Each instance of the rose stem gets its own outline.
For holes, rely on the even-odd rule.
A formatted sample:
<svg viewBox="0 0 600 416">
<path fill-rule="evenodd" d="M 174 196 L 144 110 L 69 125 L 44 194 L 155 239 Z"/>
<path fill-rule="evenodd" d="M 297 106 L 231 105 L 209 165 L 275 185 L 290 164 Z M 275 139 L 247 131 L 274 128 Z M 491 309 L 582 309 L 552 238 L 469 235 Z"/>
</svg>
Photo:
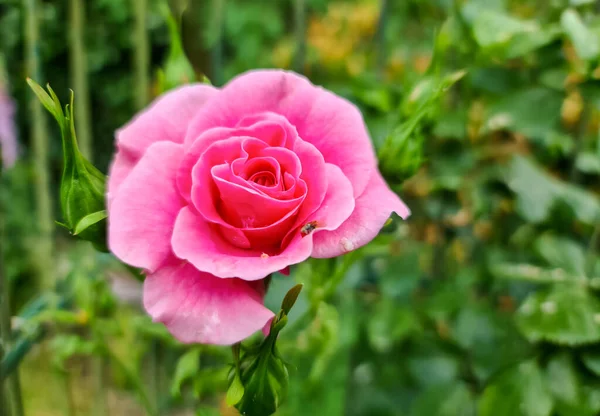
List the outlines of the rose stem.
<svg viewBox="0 0 600 416">
<path fill-rule="evenodd" d="M 383 74 L 385 67 L 386 58 L 385 35 L 385 31 L 387 19 L 389 4 L 388 0 L 381 0 L 380 12 L 378 21 L 377 25 L 376 36 L 377 71 L 379 76 L 383 76 Z"/>
<path fill-rule="evenodd" d="M 71 81 L 73 88 L 77 95 L 77 99 L 74 104 L 76 116 L 75 120 L 78 143 L 80 149 L 84 157 L 92 162 L 92 150 L 93 146 L 90 121 L 88 73 L 85 46 L 84 28 L 86 24 L 85 9 L 85 3 L 81 0 L 69 0 L 70 35 L 70 63 Z"/>
<path fill-rule="evenodd" d="M 294 59 L 294 70 L 297 72 L 302 74 L 304 71 L 306 52 L 306 5 L 305 0 L 295 0 L 294 16 L 295 18 L 295 25 L 296 47 Z"/>
<path fill-rule="evenodd" d="M 147 4 L 147 0 L 132 0 L 134 8 L 135 24 L 134 53 L 134 66 L 136 93 L 135 106 L 137 110 L 144 108 L 148 102 L 149 75 L 148 73 L 150 56 L 149 47 L 149 43 L 146 24 Z"/>
<path fill-rule="evenodd" d="M 37 273 L 39 281 L 35 282 L 34 287 L 41 288 L 48 288 L 52 286 L 53 272 L 52 238 L 54 225 L 49 180 L 48 139 L 46 119 L 39 101 L 34 94 L 30 91 L 30 117 L 32 121 L 31 138 L 34 162 L 33 164 L 37 223 L 39 230 L 39 236 L 37 240 L 37 244 L 34 248 L 34 259 L 36 259 Z M 39 61 L 39 24 L 37 12 L 37 0 L 25 0 L 26 30 L 26 39 L 25 37 L 27 75 L 36 80 L 42 81 Z"/>
<path fill-rule="evenodd" d="M 212 83 L 217 86 L 221 86 L 223 83 L 223 54 L 224 32 L 224 27 L 226 4 L 226 0 L 213 0 L 213 16 L 215 23 L 215 31 L 217 34 L 217 38 L 211 52 L 212 58 Z"/>
</svg>

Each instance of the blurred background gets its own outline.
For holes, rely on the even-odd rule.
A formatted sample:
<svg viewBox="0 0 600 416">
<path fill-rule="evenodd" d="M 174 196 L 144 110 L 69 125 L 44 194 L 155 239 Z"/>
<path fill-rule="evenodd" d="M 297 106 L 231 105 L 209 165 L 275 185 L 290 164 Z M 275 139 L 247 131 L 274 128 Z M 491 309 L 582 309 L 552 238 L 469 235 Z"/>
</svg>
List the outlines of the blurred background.
<svg viewBox="0 0 600 416">
<path fill-rule="evenodd" d="M 363 112 L 388 183 L 411 207 L 413 214 L 405 223 L 396 217 L 371 245 L 335 260 L 308 261 L 292 268 L 291 277 L 275 275 L 266 302 L 276 310 L 287 290 L 298 281 L 306 286 L 280 339 L 280 351 L 291 365 L 289 397 L 277 415 L 422 416 L 594 416 L 600 413 L 600 1 L 587 0 L 0 0 L 0 146 L 3 154 L 0 190 L 2 305 L 3 350 L 2 370 L 10 416 L 99 415 L 234 415 L 224 404 L 230 349 L 178 344 L 161 325 L 152 324 L 141 308 L 141 284 L 110 255 L 96 253 L 88 243 L 75 241 L 59 226 L 58 191 L 62 162 L 60 131 L 25 84 L 26 76 L 51 85 L 64 103 L 74 89 L 77 133 L 83 153 L 105 173 L 113 152 L 114 132 L 163 90 L 206 77 L 218 87 L 245 70 L 266 67 L 290 68 L 354 102 Z"/>
</svg>

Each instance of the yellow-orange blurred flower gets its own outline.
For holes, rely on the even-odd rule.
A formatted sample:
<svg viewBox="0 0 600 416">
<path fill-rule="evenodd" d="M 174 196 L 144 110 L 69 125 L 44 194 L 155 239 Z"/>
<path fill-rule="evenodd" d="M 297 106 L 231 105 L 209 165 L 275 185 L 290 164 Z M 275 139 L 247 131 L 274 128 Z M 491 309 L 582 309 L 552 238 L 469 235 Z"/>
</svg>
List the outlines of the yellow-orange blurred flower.
<svg viewBox="0 0 600 416">
<path fill-rule="evenodd" d="M 571 127 L 576 124 L 579 120 L 583 111 L 584 103 L 583 98 L 580 92 L 576 89 L 569 93 L 563 102 L 561 110 L 561 119 L 565 125 Z"/>
</svg>

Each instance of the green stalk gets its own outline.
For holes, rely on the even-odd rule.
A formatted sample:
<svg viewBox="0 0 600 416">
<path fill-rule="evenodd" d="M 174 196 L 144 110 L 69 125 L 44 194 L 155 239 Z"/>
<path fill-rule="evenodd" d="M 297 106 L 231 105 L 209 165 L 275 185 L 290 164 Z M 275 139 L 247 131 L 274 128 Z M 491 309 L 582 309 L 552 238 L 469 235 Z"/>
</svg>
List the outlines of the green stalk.
<svg viewBox="0 0 600 416">
<path fill-rule="evenodd" d="M 138 110 L 144 108 L 149 101 L 148 90 L 150 84 L 149 77 L 149 43 L 146 23 L 147 11 L 147 0 L 132 0 L 134 8 L 135 25 L 134 50 L 134 67 L 136 92 L 135 105 Z"/>
<path fill-rule="evenodd" d="M 64 386 L 66 392 L 65 403 L 65 414 L 68 416 L 76 416 L 76 408 L 73 395 L 72 386 L 71 376 L 69 371 L 67 370 L 64 371 L 60 370 L 63 378 Z"/>
<path fill-rule="evenodd" d="M 0 357 L 4 359 L 4 351 L 9 347 L 11 331 L 10 318 L 10 310 L 8 297 L 9 291 L 7 276 L 4 274 L 3 253 L 3 239 L 4 235 L 3 222 L 3 203 L 2 197 L 0 194 Z M 0 414 L 13 414 L 10 410 L 12 402 L 12 398 L 4 382 L 4 373 L 0 377 Z M 3 184 L 3 178 L 2 171 L 0 168 L 0 188 Z"/>
<path fill-rule="evenodd" d="M 30 120 L 32 120 L 31 139 L 33 150 L 33 159 L 35 195 L 39 233 L 35 256 L 37 260 L 38 275 L 41 281 L 37 282 L 38 287 L 50 287 L 53 274 L 52 235 L 54 225 L 49 183 L 48 139 L 46 121 L 41 105 L 35 95 L 30 93 Z M 37 0 L 25 0 L 26 30 L 26 54 L 27 74 L 35 79 L 41 79 L 38 51 L 39 39 L 39 25 L 37 11 Z"/>
<path fill-rule="evenodd" d="M 225 16 L 226 0 L 213 0 L 214 11 L 213 18 L 215 22 L 215 30 L 217 34 L 217 39 L 212 51 L 212 81 L 214 85 L 220 86 L 224 83 L 223 70 L 223 54 L 224 32 L 224 22 Z"/>
<path fill-rule="evenodd" d="M 296 48 L 294 59 L 294 70 L 299 73 L 303 73 L 305 64 L 306 54 L 306 5 L 305 0 L 295 0 L 295 6 L 294 10 L 295 16 L 295 26 Z"/>
<path fill-rule="evenodd" d="M 116 355 L 106 345 L 105 352 L 112 362 L 116 364 L 122 370 L 126 377 L 135 388 L 139 396 L 141 403 L 145 410 L 147 415 L 152 416 L 157 416 L 158 412 L 153 405 L 146 392 L 144 384 L 137 373 L 133 371 Z"/>
<path fill-rule="evenodd" d="M 85 158 L 92 162 L 92 140 L 89 104 L 90 96 L 89 91 L 87 62 L 85 50 L 84 34 L 85 20 L 85 3 L 81 0 L 69 0 L 69 14 L 71 30 L 70 37 L 70 68 L 72 84 L 74 89 L 77 93 L 77 99 L 74 104 L 77 117 L 75 120 L 79 146 L 82 153 Z"/>
<path fill-rule="evenodd" d="M 385 70 L 386 56 L 385 33 L 389 4 L 389 0 L 381 0 L 380 13 L 377 25 L 376 38 L 376 55 L 377 69 L 379 76 L 383 76 L 384 68 Z"/>
</svg>

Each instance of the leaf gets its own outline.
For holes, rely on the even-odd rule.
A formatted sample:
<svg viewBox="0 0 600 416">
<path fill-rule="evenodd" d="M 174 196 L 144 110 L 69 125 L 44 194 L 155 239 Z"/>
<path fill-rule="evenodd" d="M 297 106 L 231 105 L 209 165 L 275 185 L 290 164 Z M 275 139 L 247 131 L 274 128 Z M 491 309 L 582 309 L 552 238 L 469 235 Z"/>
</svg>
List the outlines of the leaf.
<svg viewBox="0 0 600 416">
<path fill-rule="evenodd" d="M 473 25 L 473 33 L 476 40 L 479 45 L 484 48 L 488 48 L 507 44 L 515 35 L 522 33 L 526 33 L 530 34 L 540 30 L 537 22 L 520 20 L 513 17 L 500 11 L 484 9 L 477 17 Z"/>
<path fill-rule="evenodd" d="M 580 375 L 574 366 L 571 356 L 567 352 L 563 352 L 551 358 L 546 369 L 546 382 L 556 401 L 555 410 L 559 415 L 564 416 L 578 415 L 579 416 L 595 416 L 600 409 L 598 401 L 583 388 Z"/>
<path fill-rule="evenodd" d="M 600 41 L 595 33 L 591 31 L 585 25 L 577 11 L 573 9 L 566 9 L 561 16 L 561 24 L 567 35 L 573 44 L 578 56 L 584 60 L 592 60 L 598 57 L 600 53 Z"/>
<path fill-rule="evenodd" d="M 408 370 L 419 386 L 427 387 L 455 382 L 459 374 L 459 361 L 453 356 L 437 347 L 424 343 L 420 345 L 416 345 L 418 352 L 407 359 Z"/>
<path fill-rule="evenodd" d="M 474 374 L 483 382 L 488 379 L 499 370 L 507 367 L 527 358 L 531 351 L 529 344 L 520 334 L 514 326 L 512 319 L 498 314 L 489 304 L 465 306 L 459 313 L 454 324 L 451 328 L 451 335 L 458 345 L 468 352 Z"/>
<path fill-rule="evenodd" d="M 586 273 L 585 269 L 586 257 L 584 248 L 577 243 L 565 237 L 560 237 L 548 234 L 544 234 L 535 241 L 535 249 L 544 260 L 551 266 L 563 269 L 567 272 L 573 274 L 584 277 Z"/>
<path fill-rule="evenodd" d="M 600 378 L 600 351 L 595 351 L 587 351 L 582 354 L 581 358 L 586 367 L 592 372 Z"/>
<path fill-rule="evenodd" d="M 560 269 L 546 269 L 527 264 L 498 263 L 499 264 L 492 264 L 490 270 L 494 276 L 500 279 L 506 279 L 531 282 L 534 283 L 558 283 L 566 281 L 576 281 L 582 277 L 580 276 L 570 274 Z"/>
<path fill-rule="evenodd" d="M 596 154 L 592 152 L 581 152 L 577 157 L 576 162 L 576 166 L 578 170 L 584 173 L 589 174 L 600 174 L 600 155 Z"/>
<path fill-rule="evenodd" d="M 180 397 L 182 385 L 187 381 L 193 379 L 199 372 L 201 349 L 196 347 L 191 349 L 181 356 L 178 361 L 175 370 L 175 372 L 171 386 L 171 395 L 175 397 Z"/>
<path fill-rule="evenodd" d="M 506 129 L 511 129 L 530 138 L 540 140 L 560 127 L 560 110 L 563 99 L 562 93 L 548 88 L 538 87 L 524 88 L 522 87 L 511 93 L 504 93 L 500 99 L 489 106 L 484 131 L 488 132 Z"/>
<path fill-rule="evenodd" d="M 284 298 L 282 302 L 281 308 L 287 316 L 288 315 L 295 303 L 302 290 L 303 286 L 302 284 L 298 284 L 291 288 L 287 293 Z"/>
<path fill-rule="evenodd" d="M 538 223 L 547 219 L 556 203 L 561 202 L 572 210 L 576 220 L 594 225 L 600 216 L 600 201 L 597 196 L 590 192 L 573 185 L 559 181 L 551 177 L 531 160 L 522 156 L 514 156 L 505 172 L 505 180 L 508 187 L 517 195 L 517 212 L 525 219 L 533 223 Z"/>
<path fill-rule="evenodd" d="M 553 404 L 552 398 L 544 383 L 541 373 L 535 361 L 531 360 L 520 363 L 506 370 L 498 375 L 491 383 L 486 386 L 479 403 L 479 416 L 496 416 L 500 415 L 521 416 L 550 416 Z"/>
<path fill-rule="evenodd" d="M 475 411 L 475 404 L 472 395 L 467 386 L 463 383 L 453 383 L 445 385 L 435 386 L 424 391 L 415 399 L 411 407 L 410 416 L 467 416 L 474 415 Z"/>
<path fill-rule="evenodd" d="M 227 392 L 226 397 L 226 404 L 231 407 L 235 405 L 240 402 L 244 394 L 244 387 L 241 381 L 239 374 L 236 372 L 233 380 Z"/>
<path fill-rule="evenodd" d="M 520 156 L 515 156 L 510 163 L 505 180 L 508 186 L 517 195 L 517 211 L 527 220 L 535 223 L 545 220 L 548 216 L 558 194 L 558 190 L 553 181 L 549 178 L 529 160 Z"/>
<path fill-rule="evenodd" d="M 540 291 L 527 297 L 519 309 L 515 317 L 517 325 L 526 338 L 533 342 L 546 341 L 562 345 L 580 345 L 600 341 L 600 301 L 592 297 L 585 289 L 574 286 L 569 287 L 557 286 L 552 291 Z"/>
<path fill-rule="evenodd" d="M 77 235 L 84 231 L 91 226 L 107 218 L 108 215 L 106 210 L 101 210 L 103 211 L 98 211 L 88 215 L 84 217 L 78 222 L 73 231 L 73 235 Z"/>
<path fill-rule="evenodd" d="M 371 345 L 377 352 L 389 352 L 395 344 L 401 341 L 413 333 L 419 330 L 420 327 L 419 322 L 412 309 L 406 307 L 402 307 L 399 302 L 395 302 L 388 298 L 384 298 L 377 303 L 371 319 L 368 320 L 367 329 L 368 338 Z"/>
<path fill-rule="evenodd" d="M 579 221 L 591 224 L 595 224 L 600 218 L 600 200 L 596 195 L 586 190 L 570 184 L 565 184 L 560 187 L 560 192 L 559 197 L 563 203 L 570 207 L 575 217 Z"/>
</svg>

